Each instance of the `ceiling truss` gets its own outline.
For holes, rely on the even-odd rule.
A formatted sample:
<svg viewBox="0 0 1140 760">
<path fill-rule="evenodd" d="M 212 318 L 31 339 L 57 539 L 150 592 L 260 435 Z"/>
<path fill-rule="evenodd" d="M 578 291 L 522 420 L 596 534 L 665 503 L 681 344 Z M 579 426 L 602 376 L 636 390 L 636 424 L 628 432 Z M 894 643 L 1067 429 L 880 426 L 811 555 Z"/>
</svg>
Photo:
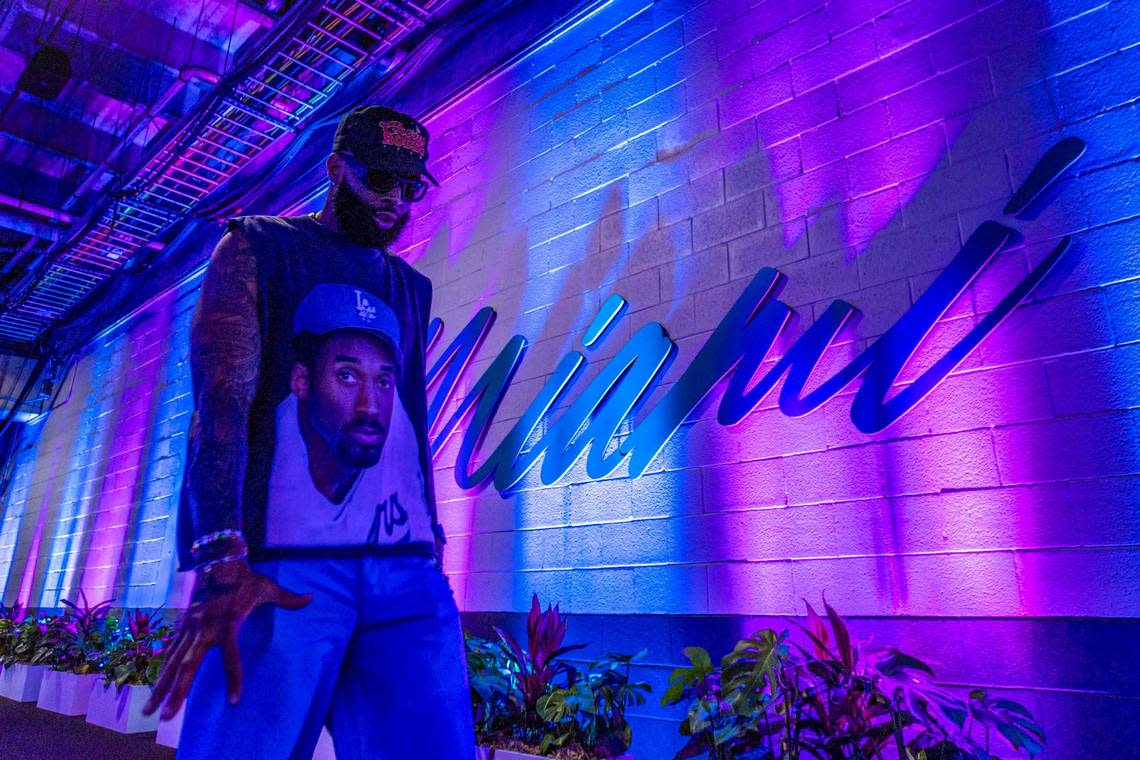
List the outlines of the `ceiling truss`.
<svg viewBox="0 0 1140 760">
<path fill-rule="evenodd" d="M 224 81 L 211 81 L 209 72 L 189 67 L 181 70 L 181 85 L 198 76 L 216 87 L 169 132 L 107 202 L 87 216 L 80 232 L 54 248 L 8 290 L 0 310 L 0 343 L 28 347 L 38 342 L 92 292 L 125 267 L 148 258 L 147 252 L 162 248 L 162 238 L 223 186 L 281 139 L 299 131 L 324 104 L 363 69 L 380 61 L 409 35 L 426 26 L 440 0 L 327 0 L 295 6 L 265 47 Z M 91 171 L 86 189 L 103 173 Z M 120 143 L 118 151 L 132 144 L 129 138 Z"/>
</svg>

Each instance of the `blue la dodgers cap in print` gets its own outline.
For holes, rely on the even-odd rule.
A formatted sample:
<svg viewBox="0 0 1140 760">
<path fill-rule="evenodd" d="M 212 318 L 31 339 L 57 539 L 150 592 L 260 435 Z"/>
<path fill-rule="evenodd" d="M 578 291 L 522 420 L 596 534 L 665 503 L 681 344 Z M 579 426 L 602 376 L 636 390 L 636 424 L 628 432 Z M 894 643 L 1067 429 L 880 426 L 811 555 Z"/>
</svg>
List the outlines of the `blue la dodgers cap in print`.
<svg viewBox="0 0 1140 760">
<path fill-rule="evenodd" d="M 400 345 L 400 328 L 395 314 L 383 300 L 354 285 L 325 283 L 314 286 L 303 299 L 295 312 L 293 330 L 295 335 L 305 332 L 321 335 L 340 329 L 353 329 L 375 333 L 389 340 L 398 353 Z"/>
</svg>

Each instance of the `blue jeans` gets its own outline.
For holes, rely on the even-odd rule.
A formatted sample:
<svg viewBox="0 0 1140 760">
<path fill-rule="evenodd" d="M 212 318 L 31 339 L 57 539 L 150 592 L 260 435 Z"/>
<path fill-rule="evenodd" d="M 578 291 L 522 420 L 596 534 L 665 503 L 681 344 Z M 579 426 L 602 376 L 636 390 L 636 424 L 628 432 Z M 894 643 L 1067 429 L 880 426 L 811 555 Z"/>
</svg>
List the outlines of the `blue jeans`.
<svg viewBox="0 0 1140 760">
<path fill-rule="evenodd" d="M 339 760 L 468 760 L 474 757 L 474 736 L 461 629 L 457 608 L 446 579 L 428 558 L 368 558 L 347 559 L 294 559 L 257 563 L 253 567 L 292 592 L 313 594 L 313 602 L 296 612 L 265 604 L 250 615 L 239 634 L 244 680 L 242 697 L 237 705 L 228 705 L 220 652 L 216 647 L 207 655 L 189 693 L 178 755 L 182 760 L 233 758 L 240 760 L 310 759 L 323 725 L 328 725 Z"/>
</svg>

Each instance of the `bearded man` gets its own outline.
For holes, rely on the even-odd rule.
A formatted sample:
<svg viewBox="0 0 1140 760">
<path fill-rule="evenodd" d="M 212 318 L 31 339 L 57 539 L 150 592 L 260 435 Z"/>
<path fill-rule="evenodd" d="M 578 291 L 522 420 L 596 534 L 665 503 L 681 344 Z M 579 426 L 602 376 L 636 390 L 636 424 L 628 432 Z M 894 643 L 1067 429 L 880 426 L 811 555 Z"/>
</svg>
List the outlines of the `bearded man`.
<svg viewBox="0 0 1140 760">
<path fill-rule="evenodd" d="M 426 169 L 428 132 L 417 120 L 391 109 L 367 105 L 341 119 L 326 166 L 331 188 L 320 213 L 296 217 L 244 217 L 233 220 L 212 255 L 190 335 L 195 404 L 178 525 L 180 568 L 196 572 L 192 601 L 147 708 L 169 719 L 187 701 L 179 754 L 182 758 L 310 758 L 323 726 L 330 728 L 338 759 L 473 758 L 474 740 L 459 613 L 441 568 L 443 537 L 436 515 L 426 417 L 425 348 L 432 282 L 388 251 L 434 179 Z"/>
</svg>

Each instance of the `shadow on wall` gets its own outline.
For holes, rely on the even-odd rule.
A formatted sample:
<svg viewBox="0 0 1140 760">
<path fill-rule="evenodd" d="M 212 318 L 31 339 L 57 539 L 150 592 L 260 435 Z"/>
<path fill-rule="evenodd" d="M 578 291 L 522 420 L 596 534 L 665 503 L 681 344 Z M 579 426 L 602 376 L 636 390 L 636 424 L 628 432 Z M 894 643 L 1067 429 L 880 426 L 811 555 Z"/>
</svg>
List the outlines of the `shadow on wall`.
<svg viewBox="0 0 1140 760">
<path fill-rule="evenodd" d="M 94 601 L 113 598 L 117 603 L 156 607 L 166 604 L 174 581 L 172 544 L 173 506 L 181 479 L 178 425 L 184 430 L 188 415 L 171 413 L 171 406 L 189 404 L 184 351 L 174 341 L 184 339 L 194 292 L 172 293 L 123 333 L 112 337 L 75 365 L 68 383 L 74 382 L 69 400 L 54 411 L 41 426 L 34 447 L 23 452 L 17 466 L 21 481 L 8 490 L 3 533 L 11 542 L 19 576 L 9 573 L 3 598 L 34 607 L 59 608 L 61 599 L 76 597 L 81 589 Z M 180 300 L 182 314 L 172 313 Z"/>
<path fill-rule="evenodd" d="M 70 380 L 77 382 L 72 391 L 75 401 L 37 424 L 35 435 L 17 464 L 18 476 L 6 496 L 4 530 L 12 529 L 14 572 L 9 573 L 4 597 L 28 607 L 34 599 L 51 606 L 66 584 L 70 588 L 83 555 L 92 503 L 97 499 L 106 464 L 105 453 L 106 428 L 102 418 L 111 412 L 113 395 L 95 379 L 99 377 L 114 377 L 118 354 L 112 350 L 95 353 L 87 363 L 72 368 Z M 74 432 L 69 435 L 56 435 L 61 426 L 65 429 L 70 425 Z"/>
<path fill-rule="evenodd" d="M 0 569 L 4 579 L 2 599 L 17 600 L 22 576 L 22 566 L 33 533 L 24 527 L 32 522 L 23 518 L 29 510 L 27 500 L 33 474 L 33 464 L 37 459 L 42 433 L 42 424 L 27 424 L 21 434 L 21 439 L 13 455 L 16 461 L 13 466 L 13 473 L 4 497 L 4 508 L 0 525 Z"/>
<path fill-rule="evenodd" d="M 512 329 L 533 340 L 481 450 L 492 452 L 607 295 L 619 292 L 630 301 L 630 315 L 590 361 L 583 385 L 640 324 L 662 320 L 680 349 L 650 405 L 671 385 L 757 268 L 776 265 L 790 279 L 781 299 L 798 310 L 805 326 L 837 297 L 859 306 L 864 318 L 835 341 L 815 374 L 825 379 L 851 360 L 909 308 L 982 220 L 996 217 L 1031 165 L 1059 136 L 1037 33 L 1046 16 L 1035 3 L 1018 0 L 974 17 L 973 3 L 911 4 L 866 28 L 853 28 L 789 71 L 770 46 L 749 46 L 709 67 L 685 59 L 689 46 L 658 61 L 657 80 L 685 71 L 684 90 L 658 92 L 644 124 L 665 124 L 654 132 L 636 133 L 633 112 L 651 101 L 608 100 L 617 116 L 583 130 L 529 162 L 524 157 L 544 111 L 532 106 L 526 132 L 514 107 L 528 87 L 495 86 L 512 97 L 474 110 L 493 136 L 482 149 L 467 148 L 478 176 L 452 230 L 450 205 L 437 203 L 423 229 L 434 229 L 423 265 L 442 285 L 435 299 L 455 324 L 474 306 L 491 304 L 514 324 L 501 324 L 473 363 L 469 377 L 478 377 Z M 1011 547 L 1022 546 L 1040 507 L 1030 491 L 1009 495 L 1006 509 L 962 511 L 951 491 L 1002 486 L 991 426 L 1011 426 L 1052 416 L 1043 368 L 1018 361 L 1038 356 L 1047 332 L 1028 315 L 1041 310 L 1031 302 L 910 414 L 883 433 L 867 436 L 852 428 L 844 400 L 835 400 L 802 420 L 785 418 L 772 396 L 736 428 L 722 429 L 712 418 L 713 392 L 640 479 L 586 477 L 580 464 L 554 488 L 543 487 L 533 472 L 506 502 L 496 492 L 456 492 L 452 473 L 441 469 L 438 485 L 464 559 L 453 561 L 478 609 L 522 609 L 532 590 L 563 601 L 571 611 L 794 613 L 797 599 L 828 590 L 852 614 L 1020 614 L 1021 604 Z M 1026 243 L 1004 251 L 945 316 L 899 380 L 908 384 L 976 324 L 1073 224 L 1067 216 L 1081 197 L 1069 188 L 1042 218 L 1020 224 Z M 607 64 L 542 79 L 543 93 L 524 96 L 546 104 Z M 788 59 L 815 49 L 808 19 L 778 31 Z M 1008 47 L 988 59 L 977 29 L 999 22 Z M 452 463 L 462 431 L 456 430 L 438 461 Z M 830 83 L 863 54 L 877 62 Z M 599 129 L 613 146 L 593 156 L 588 147 Z M 652 158 L 640 165 L 645 137 L 654 138 Z M 954 33 L 930 33 L 965 18 Z M 465 395 L 461 385 L 445 418 Z M 772 89 L 789 78 L 791 90 Z"/>
<path fill-rule="evenodd" d="M 97 379 L 114 377 L 118 354 L 114 349 L 96 352 L 89 363 L 78 363 L 71 369 L 70 393 L 75 405 L 69 412 L 79 412 L 74 439 L 71 443 L 72 454 L 66 472 L 66 479 L 59 498 L 55 500 L 58 510 L 49 552 L 44 559 L 48 566 L 40 575 L 39 606 L 49 608 L 61 607 L 60 600 L 74 596 L 77 585 L 76 573 L 86 545 L 85 537 L 105 472 L 110 426 L 105 424 L 116 397 Z M 56 430 L 59 421 L 53 411 L 52 426 Z"/>
<path fill-rule="evenodd" d="M 982 221 L 993 218 L 1021 230 L 1023 243 L 1002 251 L 929 336 L 898 382 L 910 383 L 968 332 L 1069 233 L 1078 233 L 1073 249 L 1034 295 L 907 416 L 880 434 L 863 435 L 848 417 L 853 388 L 802 419 L 784 416 L 773 395 L 734 428 L 715 423 L 716 389 L 642 477 L 591 480 L 577 467 L 553 488 L 528 478 L 522 492 L 504 500 L 492 489 L 460 496 L 450 472 L 440 471 L 441 498 L 464 499 L 463 557 L 448 567 L 466 590 L 467 611 L 524 610 L 532 589 L 572 613 L 602 613 L 602 630 L 640 624 L 633 614 L 791 615 L 823 593 L 847 615 L 885 618 L 859 625 L 905 628 L 906 648 L 945 655 L 950 643 L 970 642 L 946 672 L 952 681 L 1040 691 L 1026 700 L 1051 728 L 1051 757 L 1079 755 L 1066 704 L 1117 714 L 1135 711 L 1135 701 L 1072 696 L 1082 689 L 1133 696 L 1128 664 L 1109 666 L 1098 640 L 1119 641 L 1118 624 L 1062 621 L 1026 621 L 1040 616 L 1112 616 L 1134 607 L 1125 552 L 1103 559 L 1087 548 L 1136 545 L 1140 535 L 1134 504 L 1138 472 L 1136 424 L 1125 411 L 1138 406 L 1133 327 L 1112 317 L 1114 304 L 1099 286 L 1140 276 L 1124 252 L 1137 245 L 1137 234 L 1111 229 L 1128 212 L 1120 181 L 1091 197 L 1097 171 L 1133 156 L 1136 112 L 1097 119 L 1104 89 L 1093 74 L 1064 85 L 1044 78 L 1121 47 L 1130 27 L 1103 8 L 1045 33 L 1039 30 L 1062 19 L 1054 4 L 1012 0 L 975 13 L 975 4 L 914 2 L 874 22 L 872 37 L 847 36 L 823 23 L 830 45 L 814 46 L 805 22 L 803 59 L 784 68 L 794 32 L 732 26 L 703 37 L 687 35 L 672 60 L 684 74 L 684 108 L 637 124 L 660 123 L 652 161 L 614 176 L 600 214 L 563 233 L 557 258 L 512 245 L 496 265 L 483 249 L 481 304 L 494 305 L 526 337 L 558 338 L 544 354 L 533 348 L 482 450 L 491 451 L 600 302 L 613 291 L 630 299 L 630 314 L 603 351 L 619 347 L 642 323 L 661 319 L 680 351 L 651 404 L 662 396 L 758 268 L 775 265 L 790 279 L 782 296 L 808 325 L 836 298 L 846 298 L 864 312 L 819 364 L 815 382 L 832 376 L 909 309 Z M 1071 183 L 1038 218 L 1014 221 L 1001 209 L 1046 149 L 1068 134 L 1082 137 L 1091 147 Z M 1058 673 L 1049 665 L 1070 639 L 1088 667 Z M 471 370 L 476 377 L 511 331 L 501 324 Z M 499 135 L 523 131 L 506 108 L 485 115 Z M 603 240 L 611 218 L 631 248 L 612 251 Z M 765 41 L 725 57 L 718 47 L 761 34 Z M 649 101 L 630 101 L 623 136 L 638 150 L 632 112 Z M 525 261 L 531 279 L 502 291 L 499 285 Z M 849 75 L 845 71 L 867 44 L 876 62 Z M 828 10 L 854 17 L 866 3 L 836 2 Z M 526 146 L 518 137 L 496 160 L 512 163 Z M 451 465 L 459 444 L 455 435 L 438 461 Z M 569 176 L 534 189 L 552 198 Z M 444 293 L 463 305 L 464 279 Z M 1083 99 L 1085 111 L 1069 110 L 1064 95 Z M 446 319 L 462 325 L 464 309 L 454 308 Z M 650 661 L 669 662 L 668 652 L 652 651 Z M 571 216 L 577 201 L 553 210 Z M 588 80 L 604 63 L 576 75 Z"/>
</svg>

